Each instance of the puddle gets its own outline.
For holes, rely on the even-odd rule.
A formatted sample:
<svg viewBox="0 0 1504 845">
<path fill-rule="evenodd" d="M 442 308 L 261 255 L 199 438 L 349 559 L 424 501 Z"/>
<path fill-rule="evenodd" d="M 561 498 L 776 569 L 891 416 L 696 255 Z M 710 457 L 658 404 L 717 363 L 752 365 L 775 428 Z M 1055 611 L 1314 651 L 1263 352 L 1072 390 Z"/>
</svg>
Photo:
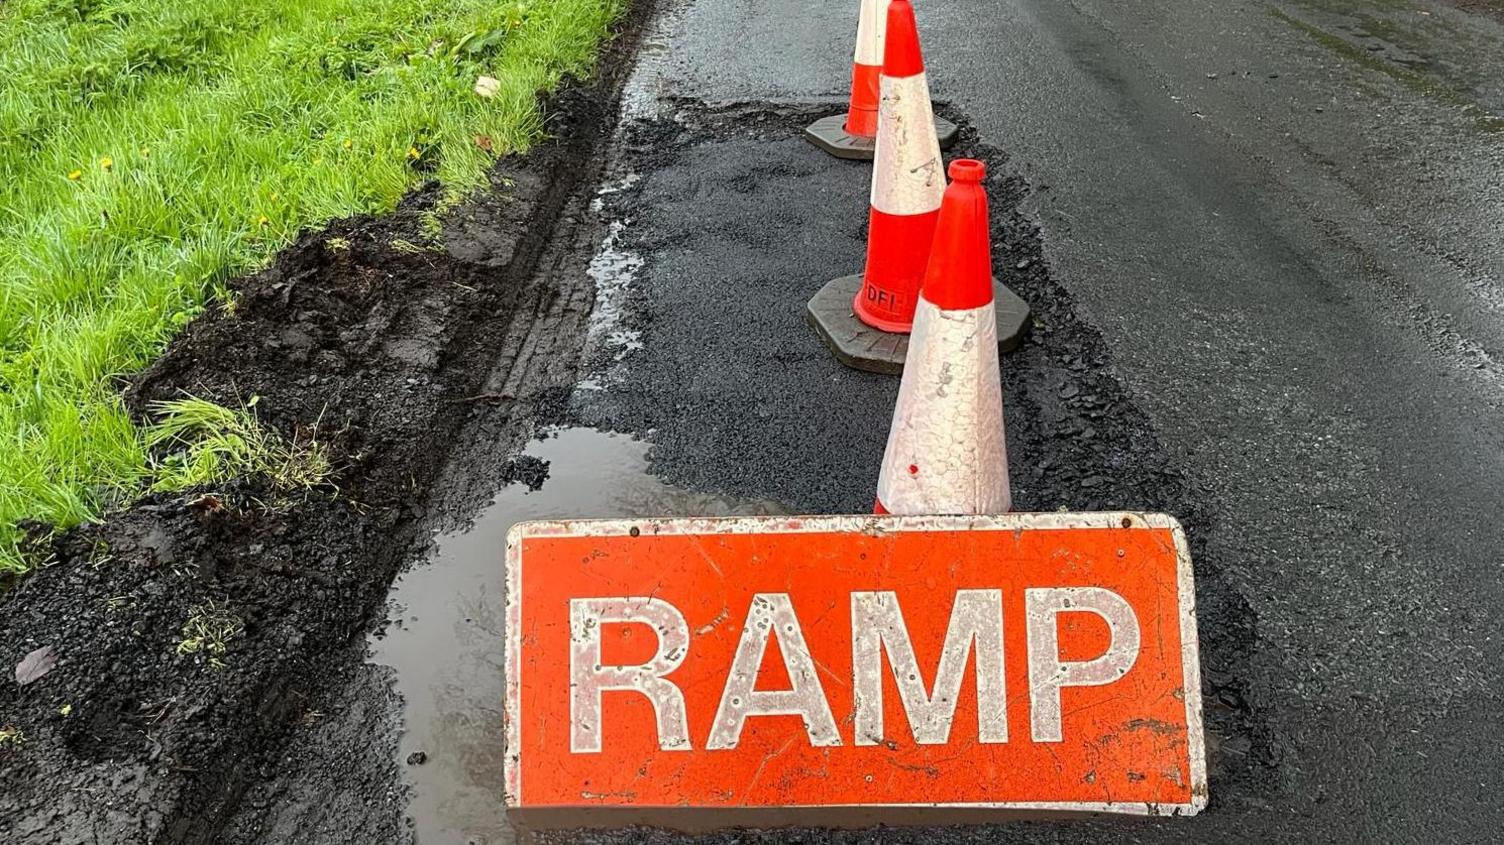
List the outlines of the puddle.
<svg viewBox="0 0 1504 845">
<path fill-rule="evenodd" d="M 587 269 L 596 291 L 595 302 L 587 329 L 586 348 L 597 364 L 598 374 L 588 377 L 577 386 L 582 390 L 600 390 L 620 379 L 621 365 L 630 354 L 642 348 L 641 332 L 623 326 L 635 277 L 645 263 L 640 255 L 622 246 L 623 235 L 630 221 L 625 219 L 609 219 L 606 230 Z M 629 173 L 602 186 L 591 201 L 591 212 L 604 218 L 609 218 L 606 202 L 610 195 L 629 190 L 640 180 L 637 174 Z"/>
<path fill-rule="evenodd" d="M 670 47 L 681 24 L 684 4 L 663 4 L 681 8 L 660 8 L 643 36 L 638 48 L 635 65 L 623 88 L 620 106 L 623 125 L 632 120 L 648 120 L 661 116 L 665 91 L 665 70 L 672 58 Z"/>
<path fill-rule="evenodd" d="M 647 443 L 581 428 L 547 431 L 544 439 L 530 444 L 525 455 L 547 463 L 547 477 L 536 492 L 519 483 L 502 488 L 469 530 L 439 536 L 437 550 L 430 563 L 404 574 L 393 588 L 391 624 L 382 638 L 371 640 L 372 660 L 395 668 L 398 689 L 406 702 L 405 727 L 398 760 L 405 764 L 412 754 L 427 755 L 423 764 L 403 765 L 414 791 L 408 815 L 414 820 L 419 845 L 490 845 L 515 841 L 503 815 L 503 565 L 506 533 L 514 522 L 533 519 L 691 515 L 777 514 L 786 512 L 770 502 L 754 502 L 683 491 L 665 485 L 647 473 Z"/>
<path fill-rule="evenodd" d="M 629 220 L 612 220 L 608 225 L 608 230 L 591 261 L 587 271 L 596 288 L 596 303 L 591 315 L 587 336 L 588 348 L 603 350 L 612 363 L 619 363 L 631 352 L 641 348 L 640 332 L 621 328 L 627 300 L 637 273 L 644 263 L 640 255 L 621 246 L 622 237 Z"/>
</svg>

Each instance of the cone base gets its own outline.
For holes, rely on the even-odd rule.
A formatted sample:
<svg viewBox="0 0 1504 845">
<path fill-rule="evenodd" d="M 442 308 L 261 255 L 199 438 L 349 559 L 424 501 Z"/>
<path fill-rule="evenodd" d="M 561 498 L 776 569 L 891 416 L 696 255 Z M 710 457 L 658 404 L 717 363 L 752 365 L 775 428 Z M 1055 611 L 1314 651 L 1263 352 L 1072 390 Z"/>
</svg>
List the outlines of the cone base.
<svg viewBox="0 0 1504 845">
<path fill-rule="evenodd" d="M 862 275 L 856 274 L 835 279 L 823 286 L 808 303 L 806 317 L 825 344 L 842 364 L 855 369 L 882 374 L 897 375 L 902 373 L 908 348 L 908 335 L 885 332 L 869 326 L 859 320 L 853 312 L 852 303 L 862 283 Z M 999 345 L 1001 352 L 1009 352 L 1018 347 L 1029 325 L 1029 307 L 1024 301 L 993 278 L 993 288 Z"/>
<path fill-rule="evenodd" d="M 846 116 L 845 112 L 819 119 L 803 130 L 806 140 L 835 157 L 852 160 L 870 160 L 874 158 L 876 138 L 852 135 L 845 131 Z M 959 130 L 955 124 L 935 115 L 934 120 L 938 140 L 942 150 L 950 148 L 957 141 Z"/>
</svg>

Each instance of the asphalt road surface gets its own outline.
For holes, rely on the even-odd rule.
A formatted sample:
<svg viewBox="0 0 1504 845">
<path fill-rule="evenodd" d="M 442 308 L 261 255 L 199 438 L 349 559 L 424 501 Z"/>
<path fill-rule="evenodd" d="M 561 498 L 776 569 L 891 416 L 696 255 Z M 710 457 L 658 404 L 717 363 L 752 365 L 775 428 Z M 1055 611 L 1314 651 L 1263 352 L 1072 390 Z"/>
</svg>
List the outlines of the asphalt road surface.
<svg viewBox="0 0 1504 845">
<path fill-rule="evenodd" d="M 1504 825 L 1504 713 L 1500 677 L 1504 584 L 1504 32 L 1491 5 L 1329 0 L 1277 3 L 1194 0 L 938 0 L 917 4 L 932 90 L 1028 183 L 1019 211 L 1038 222 L 1050 279 L 1072 299 L 1076 318 L 1099 329 L 1112 372 L 1186 484 L 1186 506 L 1200 509 L 1197 578 L 1210 578 L 1229 612 L 1203 616 L 1203 635 L 1236 671 L 1236 704 L 1249 722 L 1213 746 L 1212 806 L 1196 819 L 1116 824 L 1054 823 L 918 835 L 925 841 L 1492 841 Z M 848 418 L 809 393 L 805 337 L 756 375 L 727 377 L 708 349 L 677 388 L 649 379 L 676 331 L 685 357 L 696 320 L 781 342 L 768 325 L 692 284 L 670 297 L 671 282 L 761 267 L 801 268 L 793 247 L 832 263 L 859 258 L 863 176 L 833 176 L 799 150 L 771 162 L 763 134 L 737 127 L 736 109 L 784 108 L 784 115 L 842 99 L 849 74 L 855 3 L 703 0 L 665 11 L 644 52 L 628 105 L 638 118 L 688 114 L 694 131 L 644 141 L 624 161 L 643 178 L 622 214 L 636 214 L 636 243 L 647 252 L 644 346 L 624 400 L 586 405 L 594 422 L 656 432 L 656 467 L 672 481 L 802 504 L 848 504 L 866 493 L 833 492 L 829 472 L 766 473 L 766 456 L 790 446 L 757 436 L 757 420 L 795 415 L 833 449 Z M 704 220 L 704 197 L 719 181 L 735 191 L 785 191 L 763 217 L 731 200 L 724 220 Z M 839 220 L 843 242 L 781 223 L 824 203 Z M 713 427 L 720 412 L 721 431 L 690 444 L 675 418 Z M 872 406 L 892 388 L 854 380 Z M 1234 645 L 1216 624 L 1249 626 Z M 783 407 L 767 387 L 787 371 Z"/>
</svg>

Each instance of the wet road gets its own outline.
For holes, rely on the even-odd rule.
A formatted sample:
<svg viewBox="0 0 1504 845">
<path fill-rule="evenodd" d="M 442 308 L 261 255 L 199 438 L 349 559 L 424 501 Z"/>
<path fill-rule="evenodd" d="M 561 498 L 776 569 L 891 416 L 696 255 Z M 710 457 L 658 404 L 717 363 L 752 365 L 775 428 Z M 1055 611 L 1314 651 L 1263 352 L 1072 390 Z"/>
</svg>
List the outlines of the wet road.
<svg viewBox="0 0 1504 845">
<path fill-rule="evenodd" d="M 1317 0 L 1308 3 L 960 1 L 918 7 L 934 93 L 975 124 L 983 142 L 1002 148 L 1034 188 L 1025 208 L 1042 223 L 1045 260 L 1086 318 L 1101 329 L 1123 382 L 1210 513 L 1200 557 L 1245 601 L 1255 630 L 1239 678 L 1258 730 L 1256 775 L 1212 782 L 1212 807 L 1197 820 L 1115 826 L 1018 827 L 991 831 L 986 839 L 1185 841 L 1488 841 L 1504 822 L 1495 794 L 1504 783 L 1504 705 L 1498 669 L 1504 633 L 1504 506 L 1504 27 L 1443 5 Z M 841 97 L 849 70 L 852 4 L 699 0 L 668 15 L 659 49 L 647 55 L 636 88 L 664 99 L 801 103 Z M 822 501 L 827 474 L 787 483 L 786 500 Z M 796 398 L 814 430 L 831 423 L 812 400 Z M 742 459 L 759 467 L 757 440 L 737 434 Z M 721 477 L 711 486 L 762 489 L 756 479 Z M 707 185 L 718 177 L 712 156 L 693 163 Z M 732 464 L 709 463 L 697 471 L 730 475 Z"/>
</svg>

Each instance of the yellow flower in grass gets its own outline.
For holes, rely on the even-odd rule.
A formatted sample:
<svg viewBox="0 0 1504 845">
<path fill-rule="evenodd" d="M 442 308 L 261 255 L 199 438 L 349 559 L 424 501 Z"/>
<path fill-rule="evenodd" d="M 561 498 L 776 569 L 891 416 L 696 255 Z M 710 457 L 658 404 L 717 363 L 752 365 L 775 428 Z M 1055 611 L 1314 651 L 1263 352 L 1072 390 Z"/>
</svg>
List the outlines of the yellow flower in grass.
<svg viewBox="0 0 1504 845">
<path fill-rule="evenodd" d="M 257 220 L 257 225 L 262 227 L 266 226 L 270 223 L 270 219 L 265 215 L 260 215 Z"/>
<path fill-rule="evenodd" d="M 68 179 L 75 182 L 81 180 L 83 175 L 82 170 L 76 169 L 68 173 Z"/>
<path fill-rule="evenodd" d="M 410 147 L 407 153 L 408 160 L 413 160 L 415 161 L 420 158 L 421 154 L 416 147 Z"/>
<path fill-rule="evenodd" d="M 353 141 L 350 139 L 345 139 L 343 143 L 343 148 L 347 150 L 351 149 L 353 146 Z"/>
<path fill-rule="evenodd" d="M 99 163 L 102 169 L 109 172 L 113 166 L 113 159 L 107 155 L 99 159 Z"/>
</svg>

